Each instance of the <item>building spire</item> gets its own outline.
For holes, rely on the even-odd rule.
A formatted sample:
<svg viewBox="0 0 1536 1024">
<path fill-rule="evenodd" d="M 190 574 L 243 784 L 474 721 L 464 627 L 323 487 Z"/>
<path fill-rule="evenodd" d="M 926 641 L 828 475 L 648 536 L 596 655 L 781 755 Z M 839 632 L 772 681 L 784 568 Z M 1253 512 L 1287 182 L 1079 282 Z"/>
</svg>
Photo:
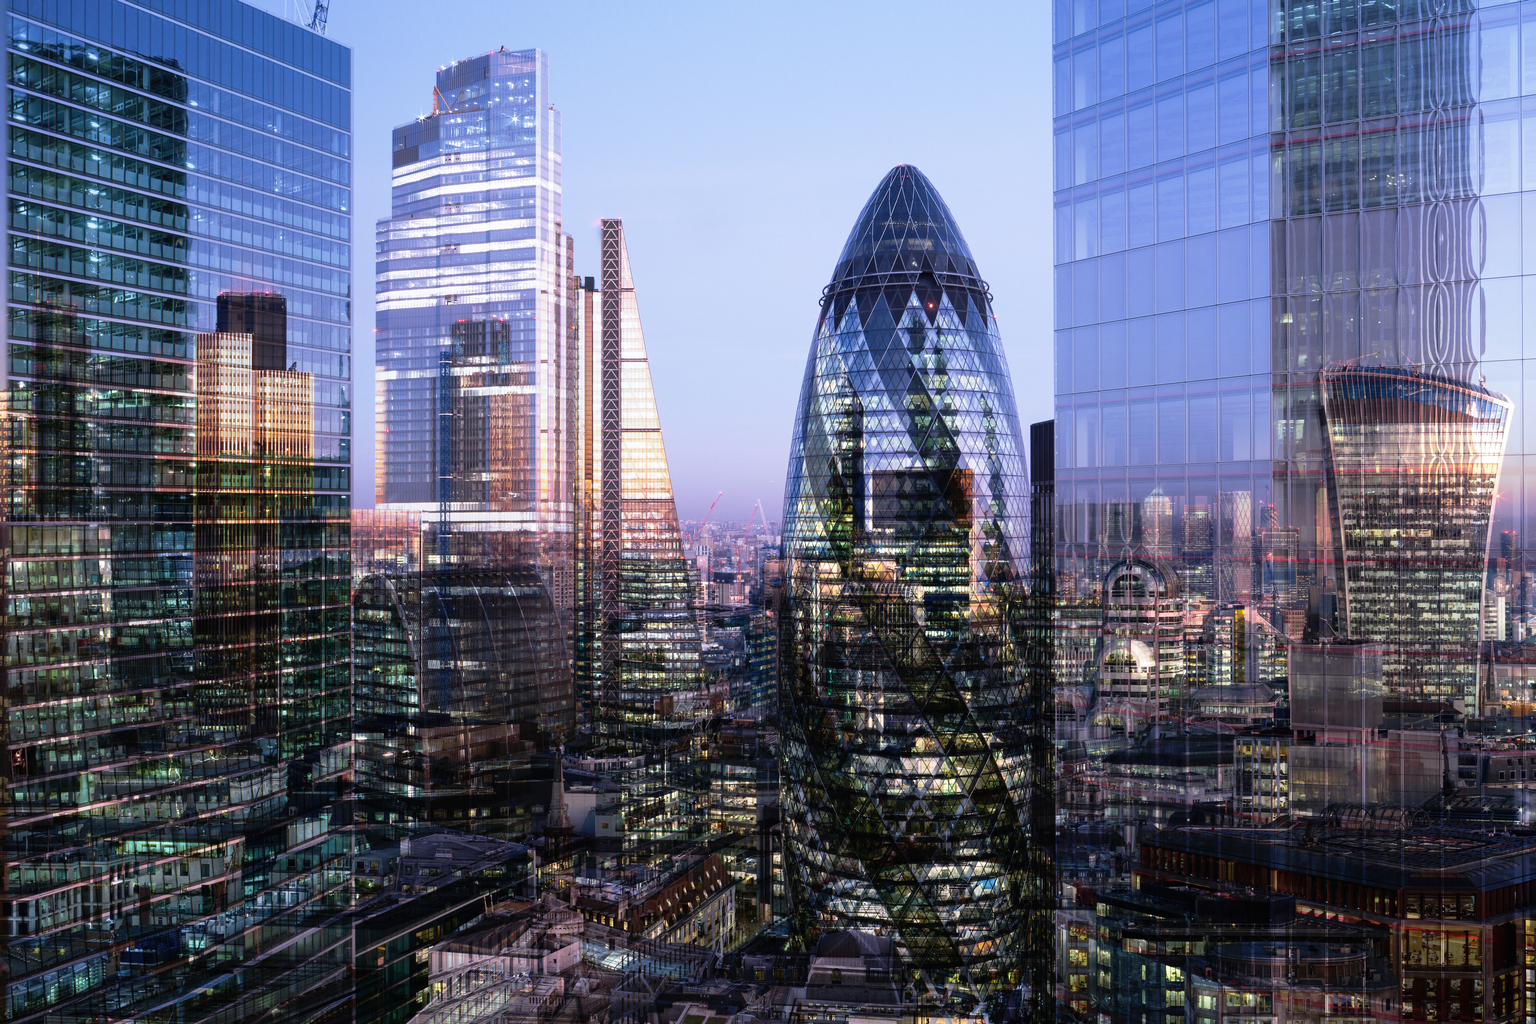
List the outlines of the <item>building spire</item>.
<svg viewBox="0 0 1536 1024">
<path fill-rule="evenodd" d="M 556 775 L 553 785 L 545 830 L 546 834 L 558 832 L 567 838 L 573 831 L 566 802 L 563 778 L 563 747 L 557 756 Z"/>
</svg>

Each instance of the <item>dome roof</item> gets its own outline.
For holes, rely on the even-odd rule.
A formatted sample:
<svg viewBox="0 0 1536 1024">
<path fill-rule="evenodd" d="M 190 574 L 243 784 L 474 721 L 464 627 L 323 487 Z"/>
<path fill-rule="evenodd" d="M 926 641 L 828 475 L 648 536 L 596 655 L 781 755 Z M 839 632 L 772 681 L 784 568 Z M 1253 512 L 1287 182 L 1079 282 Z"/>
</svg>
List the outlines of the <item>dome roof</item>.
<svg viewBox="0 0 1536 1024">
<path fill-rule="evenodd" d="M 852 279 L 896 272 L 961 275 L 981 284 L 972 255 L 947 205 L 929 180 L 915 167 L 903 164 L 891 169 L 868 200 L 845 243 L 833 276 L 834 286 Z"/>
</svg>

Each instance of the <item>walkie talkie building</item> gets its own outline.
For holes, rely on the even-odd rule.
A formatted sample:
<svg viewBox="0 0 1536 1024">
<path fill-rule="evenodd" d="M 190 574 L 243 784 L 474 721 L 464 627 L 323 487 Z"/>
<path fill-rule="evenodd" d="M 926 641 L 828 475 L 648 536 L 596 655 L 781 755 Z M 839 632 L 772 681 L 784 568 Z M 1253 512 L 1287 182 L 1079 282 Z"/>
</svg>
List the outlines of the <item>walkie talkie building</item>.
<svg viewBox="0 0 1536 1024">
<path fill-rule="evenodd" d="M 857 929 L 891 936 L 912 972 L 911 998 L 979 997 L 1020 986 L 1040 992 L 1039 970 L 1049 965 L 1041 906 L 1050 889 L 1050 761 L 1037 675 L 1027 671 L 1029 481 L 1012 388 L 985 286 L 946 205 L 917 169 L 899 165 L 886 176 L 857 219 L 823 299 L 802 389 L 789 463 L 784 542 L 788 564 L 781 622 L 781 668 L 787 868 L 796 935 L 808 942 L 821 931 Z"/>
</svg>

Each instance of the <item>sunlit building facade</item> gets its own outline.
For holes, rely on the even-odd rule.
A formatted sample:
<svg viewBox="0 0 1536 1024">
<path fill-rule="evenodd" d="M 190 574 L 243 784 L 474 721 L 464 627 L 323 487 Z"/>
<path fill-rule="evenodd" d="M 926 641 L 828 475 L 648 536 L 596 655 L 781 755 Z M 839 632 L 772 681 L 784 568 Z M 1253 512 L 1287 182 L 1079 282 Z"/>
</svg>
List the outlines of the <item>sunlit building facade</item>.
<svg viewBox="0 0 1536 1024">
<path fill-rule="evenodd" d="M 18 0 L 7 5 L 10 80 L 7 416 L 6 687 L 8 714 L 3 906 L 7 932 L 6 1016 L 13 1020 L 243 1021 L 321 1009 L 348 993 L 349 938 L 333 925 L 349 900 L 350 649 L 348 540 L 350 433 L 350 50 L 305 29 L 233 0 L 176 6 L 99 0 L 70 4 Z"/>
<path fill-rule="evenodd" d="M 690 767 L 699 726 L 713 708 L 700 671 L 700 639 L 693 589 L 688 572 L 622 221 L 609 217 L 600 223 L 600 277 L 579 280 L 579 452 L 576 465 L 577 575 L 575 614 L 578 688 L 584 698 L 595 750 L 603 757 L 644 758 L 644 770 L 625 772 L 624 850 L 640 860 L 662 855 L 700 837 L 706 825 L 698 791 L 708 786 Z"/>
<path fill-rule="evenodd" d="M 537 565 L 564 608 L 573 601 L 571 465 L 574 455 L 574 333 L 567 309 L 570 241 L 561 231 L 561 118 L 550 102 L 548 60 L 542 51 L 502 49 L 449 64 L 437 72 L 430 114 L 394 129 L 392 145 L 392 215 L 377 224 L 376 499 L 379 508 L 419 511 L 430 537 L 425 556 L 456 564 L 503 565 L 515 562 Z"/>
<path fill-rule="evenodd" d="M 810 946 L 822 932 L 853 928 L 889 935 L 912 972 L 919 999 L 974 998 L 1017 987 L 1044 996 L 1039 971 L 1049 963 L 1050 811 L 1050 762 L 1040 670 L 1031 672 L 1027 625 L 1030 480 L 1010 383 L 985 284 L 946 205 L 922 173 L 903 164 L 886 175 L 858 218 L 823 297 L 794 427 L 784 519 L 784 596 L 780 611 L 780 686 L 786 874 L 792 903 L 792 932 Z"/>
</svg>

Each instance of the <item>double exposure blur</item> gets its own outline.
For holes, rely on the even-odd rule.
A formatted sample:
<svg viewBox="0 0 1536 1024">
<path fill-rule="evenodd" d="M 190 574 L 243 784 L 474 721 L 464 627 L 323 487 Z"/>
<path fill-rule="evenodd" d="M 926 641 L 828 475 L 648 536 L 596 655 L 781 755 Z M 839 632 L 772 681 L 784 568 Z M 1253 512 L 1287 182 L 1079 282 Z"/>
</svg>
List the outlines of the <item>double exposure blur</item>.
<svg viewBox="0 0 1536 1024">
<path fill-rule="evenodd" d="M 1031 804 L 1050 783 L 1037 678 L 1026 674 L 1028 478 L 1012 389 L 984 283 L 944 201 L 918 169 L 903 165 L 889 172 L 859 215 L 822 300 L 794 429 L 785 510 L 785 581 L 780 623 L 785 835 L 793 933 L 808 941 L 826 930 L 859 930 L 887 936 L 912 974 L 911 996 L 927 1000 L 958 992 L 972 998 L 1039 982 L 1047 947 L 1042 913 L 1051 871 Z"/>
<path fill-rule="evenodd" d="M 1530 884 L 1529 872 L 1473 881 L 1480 830 L 1530 825 L 1523 764 L 1536 662 L 1536 577 L 1528 569 L 1524 391 L 1525 198 L 1534 170 L 1520 140 L 1532 18 L 1514 4 L 1234 1 L 1062 6 L 1055 20 L 1057 322 L 1055 550 L 1059 592 L 1055 655 L 1062 880 L 1076 889 L 1058 913 L 1058 997 L 1081 1019 L 1138 1020 L 1150 1000 L 1210 1019 L 1235 1012 L 1279 1019 L 1519 1019 L 1536 991 L 1512 971 L 1517 956 L 1416 951 L 1405 924 L 1482 943 L 1529 910 L 1529 898 L 1465 913 L 1449 894 L 1460 886 Z M 1428 864 L 1435 844 L 1462 851 L 1399 892 L 1388 879 Z M 1287 963 L 1285 984 L 1263 982 L 1266 962 Z M 1332 862 L 1308 856 L 1308 844 L 1340 851 Z"/>
</svg>

